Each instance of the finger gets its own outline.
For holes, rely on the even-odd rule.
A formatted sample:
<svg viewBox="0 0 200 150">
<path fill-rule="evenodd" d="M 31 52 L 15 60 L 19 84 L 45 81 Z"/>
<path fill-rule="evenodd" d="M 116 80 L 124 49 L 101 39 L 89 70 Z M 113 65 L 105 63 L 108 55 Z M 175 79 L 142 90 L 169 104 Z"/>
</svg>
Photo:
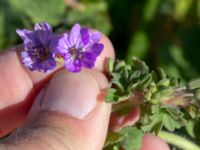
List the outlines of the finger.
<svg viewBox="0 0 200 150">
<path fill-rule="evenodd" d="M 140 116 L 140 110 L 138 106 L 137 107 L 133 107 L 131 111 L 126 115 L 125 116 L 121 116 L 120 114 L 115 112 L 113 113 L 112 113 L 110 121 L 109 129 L 113 131 L 118 131 L 123 128 L 127 126 L 131 126 L 133 125 L 139 120 Z"/>
<path fill-rule="evenodd" d="M 148 134 L 144 135 L 144 136 L 142 140 L 142 146 L 140 150 L 170 150 L 168 145 L 161 139 L 152 134 Z"/>
<path fill-rule="evenodd" d="M 64 71 L 57 73 L 52 79 L 46 91 L 38 97 L 33 106 L 27 120 L 25 125 L 7 141 L 5 142 L 8 149 L 13 147 L 9 143 L 16 143 L 15 146 L 16 149 L 26 148 L 37 149 L 64 149 L 87 150 L 98 150 L 102 149 L 105 139 L 107 132 L 110 113 L 111 109 L 111 105 L 105 103 L 104 100 L 105 96 L 104 89 L 108 87 L 108 82 L 105 76 L 101 72 L 93 70 L 94 71 L 83 71 L 79 73 L 75 74 Z M 15 138 L 16 134 L 18 138 Z"/>
<path fill-rule="evenodd" d="M 102 34 L 102 38 L 100 42 L 101 43 L 105 44 L 104 45 L 104 49 L 101 54 L 100 57 L 99 56 L 95 65 L 95 69 L 102 71 L 104 71 L 106 66 L 106 62 L 108 61 L 105 61 L 109 58 L 115 58 L 114 48 L 113 47 L 110 41 L 106 36 Z"/>
<path fill-rule="evenodd" d="M 1 71 L 0 78 L 0 89 L 1 93 L 0 106 L 0 137 L 5 135 L 20 125 L 26 116 L 35 97 L 40 90 L 49 80 L 54 73 L 59 70 L 59 67 L 55 69 L 52 73 L 48 73 L 32 72 L 25 68 L 22 64 L 20 60 L 19 54 L 20 48 L 16 47 L 8 50 L 0 55 L 0 67 Z M 114 53 L 113 48 L 109 40 L 103 35 L 101 41 L 104 45 L 104 49 L 102 53 L 98 58 L 95 67 L 96 69 L 103 70 L 104 68 L 104 63 L 107 57 L 114 57 Z"/>
</svg>

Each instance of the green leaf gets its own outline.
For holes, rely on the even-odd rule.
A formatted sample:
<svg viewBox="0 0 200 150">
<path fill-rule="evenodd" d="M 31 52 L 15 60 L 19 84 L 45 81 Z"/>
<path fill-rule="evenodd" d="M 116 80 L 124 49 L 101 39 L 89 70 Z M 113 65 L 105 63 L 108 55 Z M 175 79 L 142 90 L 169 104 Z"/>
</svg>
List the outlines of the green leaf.
<svg viewBox="0 0 200 150">
<path fill-rule="evenodd" d="M 124 91 L 124 85 L 123 84 L 125 83 L 121 74 L 117 73 L 111 73 L 112 77 L 112 82 L 116 87 L 117 85 L 117 87 L 120 91 Z"/>
<path fill-rule="evenodd" d="M 118 98 L 115 93 L 117 92 L 117 90 L 112 88 L 108 89 L 106 97 L 106 102 L 110 102 L 108 103 L 112 102 L 116 102 L 118 99 Z"/>
<path fill-rule="evenodd" d="M 189 123 L 185 126 L 187 127 L 185 128 L 190 137 L 195 138 L 194 127 L 194 121 L 192 121 L 188 122 Z"/>
<path fill-rule="evenodd" d="M 184 117 L 185 117 L 183 112 L 182 112 L 177 108 L 173 108 L 172 106 L 166 105 L 152 105 L 151 110 L 151 114 L 150 114 L 147 112 L 141 112 L 144 113 L 148 113 L 148 118 L 147 122 L 143 123 L 141 121 L 142 125 L 141 127 L 144 132 L 155 132 L 156 134 L 160 131 L 163 126 L 168 130 L 170 131 L 174 131 L 174 130 L 179 128 L 187 123 L 187 122 Z M 143 110 L 141 111 L 146 111 L 144 110 Z M 142 115 L 141 117 L 143 117 Z"/>
<path fill-rule="evenodd" d="M 10 2 L 15 8 L 19 10 L 19 12 L 26 14 L 29 18 L 30 17 L 33 22 L 39 22 L 46 21 L 52 25 L 56 25 L 61 19 L 65 9 L 66 5 L 64 2 L 64 0 L 44 0 L 46 1 L 40 0 L 10 0 Z"/>
<path fill-rule="evenodd" d="M 188 84 L 188 88 L 191 90 L 193 90 L 199 88 L 200 88 L 200 78 L 195 79 L 191 80 Z"/>
<path fill-rule="evenodd" d="M 147 0 L 147 1 L 144 8 L 143 20 L 149 22 L 150 20 L 151 22 L 153 18 L 154 19 L 155 16 L 158 8 L 159 8 L 160 0 Z"/>
<path fill-rule="evenodd" d="M 158 68 L 158 74 L 160 78 L 161 79 L 165 79 L 167 76 L 166 72 L 161 68 Z"/>
<path fill-rule="evenodd" d="M 110 58 L 107 63 L 106 68 L 109 73 L 113 72 L 114 66 L 114 60 L 111 58 Z"/>
<path fill-rule="evenodd" d="M 112 131 L 108 132 L 108 133 L 105 144 L 104 143 L 104 147 L 107 147 L 115 144 L 119 142 L 123 139 L 123 135 L 117 132 L 113 132 Z"/>
<path fill-rule="evenodd" d="M 145 64 L 146 63 L 142 61 L 136 57 L 132 57 L 133 65 L 136 69 L 142 71 L 143 74 L 145 74 L 149 73 L 149 67 Z"/>
<path fill-rule="evenodd" d="M 111 28 L 111 26 L 109 18 L 107 11 L 107 3 L 104 1 L 99 1 L 99 0 L 95 2 L 94 1 L 88 2 L 84 2 L 80 1 L 80 2 L 83 7 L 83 9 L 70 9 L 66 15 L 67 24 L 69 25 L 73 25 L 74 23 L 78 22 L 85 26 L 87 26 L 91 28 L 94 28 L 106 34 L 107 34 L 110 32 Z"/>
<path fill-rule="evenodd" d="M 141 146 L 141 143 L 143 135 L 142 131 L 136 127 L 125 127 L 127 128 L 123 128 L 120 132 L 120 133 L 125 134 L 125 137 L 123 141 L 122 142 L 122 147 L 126 150 L 139 150 Z"/>
<path fill-rule="evenodd" d="M 0 0 L 0 49 L 11 47 L 12 47 L 14 43 L 16 40 L 17 35 L 15 31 L 17 27 L 17 26 L 21 25 L 21 20 L 18 15 L 16 11 L 11 6 L 9 0 Z"/>
<path fill-rule="evenodd" d="M 169 115 L 165 114 L 163 116 L 163 123 L 166 128 L 170 131 L 174 131 L 176 127 L 177 124 L 177 128 L 181 127 L 179 126 L 178 125 Z"/>
<path fill-rule="evenodd" d="M 119 71 L 126 66 L 127 66 L 125 62 L 126 61 L 120 60 L 121 61 L 116 60 L 114 71 Z"/>
<path fill-rule="evenodd" d="M 158 133 L 158 131 L 160 131 L 160 130 L 162 126 L 162 125 L 159 124 L 162 124 L 162 121 L 161 123 L 160 118 L 156 118 L 150 122 L 146 124 L 141 127 L 142 131 L 146 132 L 147 133 L 151 132 L 154 133 L 152 132 Z M 159 127 L 160 127 L 158 130 L 157 126 L 158 127 L 158 125 L 161 125 Z"/>
</svg>

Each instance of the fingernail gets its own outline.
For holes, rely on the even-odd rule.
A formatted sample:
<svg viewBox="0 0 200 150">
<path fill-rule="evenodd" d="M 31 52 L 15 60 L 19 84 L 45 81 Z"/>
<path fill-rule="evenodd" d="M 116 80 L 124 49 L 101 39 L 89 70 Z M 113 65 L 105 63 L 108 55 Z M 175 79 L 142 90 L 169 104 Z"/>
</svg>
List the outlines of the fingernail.
<svg viewBox="0 0 200 150">
<path fill-rule="evenodd" d="M 61 71 L 53 77 L 50 83 L 41 105 L 42 110 L 43 109 L 64 113 L 76 118 L 81 119 L 85 118 L 95 107 L 97 102 L 97 98 L 100 93 L 100 89 L 98 84 L 96 80 L 88 73 L 84 71 L 83 71 L 79 73 L 70 73 L 66 71 Z"/>
</svg>

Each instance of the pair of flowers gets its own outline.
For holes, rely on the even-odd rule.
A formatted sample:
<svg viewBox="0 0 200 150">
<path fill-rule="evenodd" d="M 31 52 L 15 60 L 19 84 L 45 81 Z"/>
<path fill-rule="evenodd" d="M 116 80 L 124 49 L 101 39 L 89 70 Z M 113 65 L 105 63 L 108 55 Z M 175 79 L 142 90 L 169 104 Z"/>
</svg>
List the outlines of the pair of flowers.
<svg viewBox="0 0 200 150">
<path fill-rule="evenodd" d="M 59 35 L 54 34 L 52 31 L 52 27 L 46 22 L 36 23 L 33 31 L 25 29 L 17 29 L 16 31 L 19 36 L 23 39 L 23 44 L 24 50 L 21 54 L 24 65 L 33 71 L 36 70 L 42 72 L 48 72 L 52 70 L 56 67 L 57 61 L 59 59 L 63 59 L 66 69 L 71 72 L 77 72 L 81 71 L 82 67 L 89 68 L 93 67 L 97 58 L 103 50 L 104 45 L 99 42 L 101 38 L 101 34 L 96 31 L 92 31 L 85 27 L 83 29 L 79 24 L 75 24 L 69 32 Z"/>
</svg>

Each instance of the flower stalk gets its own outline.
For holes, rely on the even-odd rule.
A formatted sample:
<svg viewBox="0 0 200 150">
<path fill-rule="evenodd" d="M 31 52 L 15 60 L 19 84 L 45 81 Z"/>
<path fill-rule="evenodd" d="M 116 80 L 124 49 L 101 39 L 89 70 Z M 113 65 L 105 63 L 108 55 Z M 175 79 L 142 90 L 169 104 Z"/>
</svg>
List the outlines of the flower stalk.
<svg viewBox="0 0 200 150">
<path fill-rule="evenodd" d="M 184 150 L 200 150 L 200 147 L 188 140 L 182 137 L 169 132 L 161 131 L 158 135 L 159 137 L 168 143 L 176 146 Z"/>
</svg>

